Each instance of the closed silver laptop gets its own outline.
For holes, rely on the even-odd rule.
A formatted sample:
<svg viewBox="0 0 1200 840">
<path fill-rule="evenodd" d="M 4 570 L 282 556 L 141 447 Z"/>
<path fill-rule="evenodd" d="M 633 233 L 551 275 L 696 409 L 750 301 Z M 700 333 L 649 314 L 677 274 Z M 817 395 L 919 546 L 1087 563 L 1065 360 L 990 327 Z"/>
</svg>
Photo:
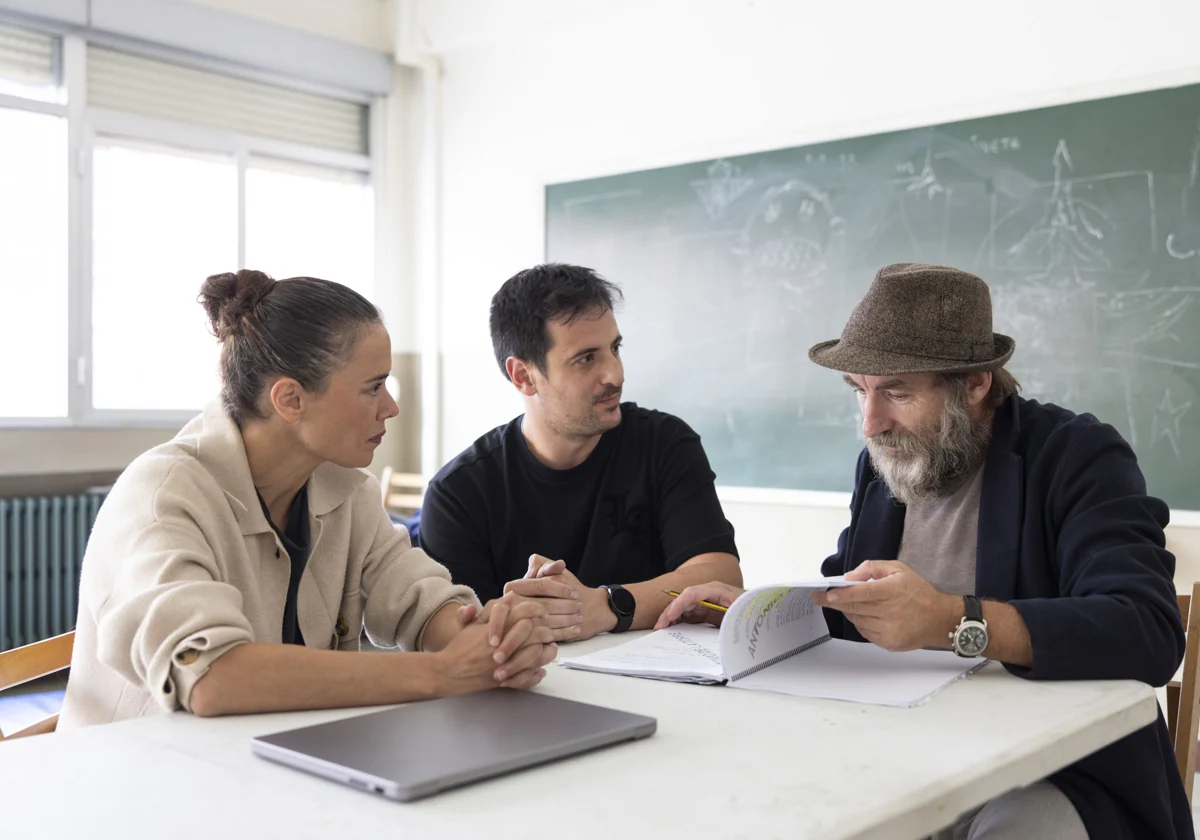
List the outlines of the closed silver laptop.
<svg viewBox="0 0 1200 840">
<path fill-rule="evenodd" d="M 405 705 L 392 709 L 258 737 L 251 742 L 254 754 L 391 799 L 410 801 L 450 788 L 625 741 L 647 737 L 656 731 L 656 719 L 532 692 L 502 689 Z"/>
</svg>

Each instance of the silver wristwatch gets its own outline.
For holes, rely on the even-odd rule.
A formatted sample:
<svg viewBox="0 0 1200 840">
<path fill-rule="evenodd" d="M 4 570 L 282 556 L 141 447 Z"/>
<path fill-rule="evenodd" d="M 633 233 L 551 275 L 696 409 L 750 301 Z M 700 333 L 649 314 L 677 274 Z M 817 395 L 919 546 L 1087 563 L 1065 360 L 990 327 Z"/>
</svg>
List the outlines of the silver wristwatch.
<svg viewBox="0 0 1200 840">
<path fill-rule="evenodd" d="M 987 624 L 982 615 L 982 608 L 978 598 L 971 595 L 964 595 L 965 614 L 955 629 L 948 634 L 954 653 L 961 657 L 972 658 L 981 656 L 987 647 L 989 640 Z"/>
</svg>

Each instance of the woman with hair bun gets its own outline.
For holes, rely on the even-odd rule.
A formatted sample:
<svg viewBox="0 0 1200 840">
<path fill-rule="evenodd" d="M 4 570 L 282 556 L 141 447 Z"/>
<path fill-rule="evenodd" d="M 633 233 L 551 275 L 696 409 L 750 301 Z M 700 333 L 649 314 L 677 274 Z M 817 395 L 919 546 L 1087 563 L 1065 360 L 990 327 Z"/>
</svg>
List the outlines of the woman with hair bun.
<svg viewBox="0 0 1200 840">
<path fill-rule="evenodd" d="M 72 669 L 58 728 L 63 729 L 184 709 L 201 716 L 392 703 L 498 687 L 527 688 L 539 683 L 556 651 L 541 607 L 531 600 L 512 607 L 502 598 L 482 609 L 472 590 L 452 584 L 448 571 L 411 545 L 406 531 L 393 527 L 382 505 L 379 485 L 365 469 L 398 407 L 384 386 L 391 364 L 390 340 L 375 305 L 346 286 L 306 276 L 277 281 L 262 272 L 246 270 L 207 277 L 199 297 L 221 346 L 221 394 L 171 440 L 139 456 L 119 477 L 97 517 L 83 562 Z M 362 629 L 374 644 L 406 652 L 359 652 Z"/>
</svg>

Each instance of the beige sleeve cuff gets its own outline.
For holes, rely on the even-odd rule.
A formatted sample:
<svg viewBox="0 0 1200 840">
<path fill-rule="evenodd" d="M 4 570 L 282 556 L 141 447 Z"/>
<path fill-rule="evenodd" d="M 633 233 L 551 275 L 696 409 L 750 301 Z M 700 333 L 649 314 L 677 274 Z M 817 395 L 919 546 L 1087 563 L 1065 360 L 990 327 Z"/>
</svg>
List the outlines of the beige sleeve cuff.
<svg viewBox="0 0 1200 840">
<path fill-rule="evenodd" d="M 209 630 L 186 639 L 178 645 L 173 655 L 167 676 L 159 692 L 155 692 L 156 700 L 164 709 L 171 710 L 178 707 L 191 712 L 190 695 L 195 685 L 207 672 L 214 661 L 235 647 L 253 641 L 235 628 L 223 627 Z"/>
<path fill-rule="evenodd" d="M 108 605 L 98 622 L 98 659 L 130 682 L 145 689 L 164 710 L 188 709 L 192 689 L 214 661 L 234 646 L 256 640 L 249 621 L 242 611 L 242 594 L 231 585 L 211 581 L 181 581 L 138 592 L 134 597 Z"/>
<path fill-rule="evenodd" d="M 459 591 L 454 591 L 443 601 L 436 606 L 421 626 L 412 650 L 425 651 L 425 644 L 424 640 L 426 631 L 434 616 L 448 604 L 455 604 L 462 606 L 473 604 L 478 606 L 479 602 L 473 591 L 466 587 L 454 585 L 451 590 L 465 590 L 465 594 Z"/>
<path fill-rule="evenodd" d="M 406 650 L 419 650 L 426 626 L 435 613 L 448 603 L 455 602 L 463 605 L 480 604 L 471 588 L 451 583 L 449 572 L 418 549 L 410 548 L 395 559 L 388 561 L 366 593 L 365 624 L 368 637 L 374 644 L 385 647 L 398 646 Z"/>
</svg>

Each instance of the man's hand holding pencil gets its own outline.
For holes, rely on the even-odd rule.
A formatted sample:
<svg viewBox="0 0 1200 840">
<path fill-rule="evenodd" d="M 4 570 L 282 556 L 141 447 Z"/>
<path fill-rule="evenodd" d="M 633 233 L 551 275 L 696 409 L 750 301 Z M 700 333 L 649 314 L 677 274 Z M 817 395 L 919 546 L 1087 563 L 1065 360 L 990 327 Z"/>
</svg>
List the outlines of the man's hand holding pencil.
<svg viewBox="0 0 1200 840">
<path fill-rule="evenodd" d="M 693 623 L 708 623 L 719 626 L 726 610 L 745 590 L 719 582 L 712 582 L 688 587 L 679 593 L 666 592 L 675 598 L 661 614 L 656 623 L 654 629 L 662 629 L 678 622 Z"/>
</svg>

